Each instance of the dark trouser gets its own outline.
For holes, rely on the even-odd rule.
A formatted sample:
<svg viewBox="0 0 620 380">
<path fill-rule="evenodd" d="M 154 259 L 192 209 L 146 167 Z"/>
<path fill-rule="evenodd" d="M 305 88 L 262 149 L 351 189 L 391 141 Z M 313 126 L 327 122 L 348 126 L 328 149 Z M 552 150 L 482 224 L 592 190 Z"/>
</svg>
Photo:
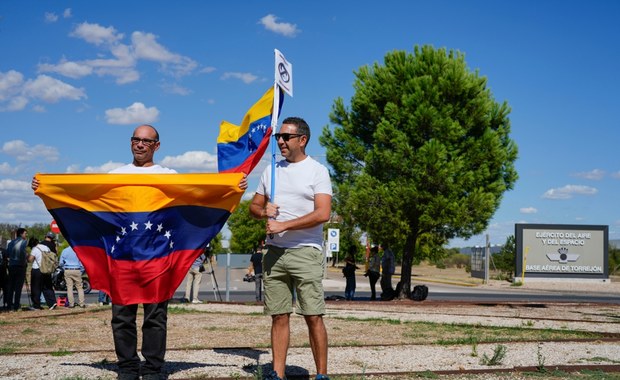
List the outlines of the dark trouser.
<svg viewBox="0 0 620 380">
<path fill-rule="evenodd" d="M 41 293 L 43 293 L 47 306 L 49 307 L 53 306 L 56 301 L 55 293 L 53 289 L 52 282 L 51 274 L 44 274 L 40 272 L 40 269 L 32 269 L 31 274 L 31 296 L 33 307 L 38 309 L 41 308 L 40 299 Z"/>
<path fill-rule="evenodd" d="M 375 300 L 376 298 L 376 284 L 380 277 L 380 273 L 379 272 L 369 271 L 369 279 L 371 291 L 371 300 Z"/>
<path fill-rule="evenodd" d="M 26 266 L 9 266 L 9 281 L 8 300 L 9 304 L 8 305 L 9 309 L 15 310 L 19 310 L 21 303 L 21 296 L 22 290 L 26 276 Z"/>
<path fill-rule="evenodd" d="M 351 275 L 353 276 L 347 276 L 346 278 L 345 295 L 345 299 L 348 300 L 353 300 L 356 288 L 356 280 L 355 275 Z"/>
<path fill-rule="evenodd" d="M 120 305 L 112 304 L 112 326 L 113 336 L 120 374 L 140 375 L 140 359 L 137 353 L 137 336 L 136 317 L 138 305 Z M 142 368 L 142 375 L 160 373 L 164 360 L 166 348 L 167 322 L 167 309 L 168 301 L 156 304 L 143 304 L 144 312 L 144 320 L 142 328 L 142 345 L 141 352 L 146 362 Z"/>
<path fill-rule="evenodd" d="M 262 279 L 263 277 L 262 273 L 260 274 L 255 274 L 255 293 L 256 301 L 261 301 L 262 299 Z"/>
<path fill-rule="evenodd" d="M 9 290 L 8 269 L 6 265 L 4 265 L 0 264 L 0 285 L 2 292 L 3 307 L 8 307 L 9 303 L 10 303 L 8 297 Z"/>
<path fill-rule="evenodd" d="M 31 288 L 31 295 L 32 305 L 36 310 L 41 308 L 40 300 L 41 292 L 41 274 L 39 269 L 32 269 L 31 272 L 30 282 Z"/>
<path fill-rule="evenodd" d="M 385 272 L 384 272 L 381 278 L 380 284 L 382 289 L 382 292 L 386 295 L 387 295 L 391 296 L 394 290 L 392 286 L 392 275 Z"/>
</svg>

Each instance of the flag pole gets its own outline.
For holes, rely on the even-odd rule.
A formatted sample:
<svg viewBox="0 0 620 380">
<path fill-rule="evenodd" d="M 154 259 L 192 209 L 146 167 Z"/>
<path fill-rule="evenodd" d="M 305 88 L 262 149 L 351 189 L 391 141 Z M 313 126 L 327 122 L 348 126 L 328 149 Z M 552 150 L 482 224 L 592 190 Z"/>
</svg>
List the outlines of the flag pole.
<svg viewBox="0 0 620 380">
<path fill-rule="evenodd" d="M 270 199 L 267 200 L 272 203 L 275 203 L 275 180 L 276 152 L 277 152 L 276 148 L 277 140 L 276 142 L 275 137 L 277 126 L 277 121 L 279 117 L 279 109 L 280 89 L 277 80 L 274 73 L 274 91 L 271 124 L 271 133 L 274 137 L 271 142 L 271 151 L 272 155 L 271 160 L 271 180 Z M 278 50 L 274 48 L 274 65 L 278 66 L 277 65 L 277 58 Z M 269 234 L 269 238 L 273 240 L 273 234 Z M 276 71 L 277 73 L 277 66 Z"/>
<path fill-rule="evenodd" d="M 280 89 L 277 83 L 274 82 L 274 102 L 271 122 L 272 136 L 275 136 L 277 127 L 277 122 L 279 115 L 279 107 Z M 277 142 L 274 138 L 271 142 L 271 151 L 272 155 L 271 162 L 271 186 L 270 197 L 269 202 L 274 203 L 275 199 L 275 176 L 276 154 L 277 150 L 276 149 Z"/>
<path fill-rule="evenodd" d="M 282 90 L 292 97 L 293 96 L 292 65 L 287 61 L 282 53 L 278 49 L 274 49 L 275 62 L 274 79 L 274 88 L 273 109 L 271 122 L 272 136 L 276 135 L 277 121 L 279 116 L 280 94 Z M 276 146 L 277 142 L 274 137 L 272 144 L 271 180 L 271 190 L 269 202 L 275 203 L 275 196 L 276 152 Z M 269 234 L 269 238 L 273 238 L 273 234 Z"/>
</svg>

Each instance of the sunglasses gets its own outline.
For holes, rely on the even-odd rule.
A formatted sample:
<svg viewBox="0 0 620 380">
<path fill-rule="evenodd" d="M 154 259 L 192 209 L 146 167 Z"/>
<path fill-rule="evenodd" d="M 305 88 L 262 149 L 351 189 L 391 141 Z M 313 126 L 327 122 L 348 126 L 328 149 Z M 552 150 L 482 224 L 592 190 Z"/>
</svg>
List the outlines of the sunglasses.
<svg viewBox="0 0 620 380">
<path fill-rule="evenodd" d="M 284 142 L 288 142 L 291 138 L 297 137 L 304 136 L 303 134 L 285 133 L 278 133 L 274 134 L 274 136 L 276 141 L 278 141 L 281 137 Z"/>
<path fill-rule="evenodd" d="M 159 141 L 155 139 L 150 139 L 134 137 L 131 137 L 131 140 L 132 144 L 136 145 L 142 142 L 143 145 L 149 147 Z"/>
</svg>

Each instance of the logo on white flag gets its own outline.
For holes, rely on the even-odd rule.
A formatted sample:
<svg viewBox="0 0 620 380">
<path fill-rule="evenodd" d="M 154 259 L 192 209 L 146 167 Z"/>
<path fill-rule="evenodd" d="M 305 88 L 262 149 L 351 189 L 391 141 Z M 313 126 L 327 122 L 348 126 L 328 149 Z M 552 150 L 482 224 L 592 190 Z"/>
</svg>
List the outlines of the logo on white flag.
<svg viewBox="0 0 620 380">
<path fill-rule="evenodd" d="M 293 87 L 292 64 L 286 60 L 284 56 L 279 50 L 275 49 L 275 74 L 276 82 L 289 96 L 293 97 Z"/>
</svg>

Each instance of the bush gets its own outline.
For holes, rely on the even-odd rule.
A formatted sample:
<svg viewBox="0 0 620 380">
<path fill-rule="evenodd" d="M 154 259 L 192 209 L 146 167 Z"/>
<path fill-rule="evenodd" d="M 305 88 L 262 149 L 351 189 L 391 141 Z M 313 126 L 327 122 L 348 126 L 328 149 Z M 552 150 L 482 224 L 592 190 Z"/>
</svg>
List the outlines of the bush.
<svg viewBox="0 0 620 380">
<path fill-rule="evenodd" d="M 507 239 L 506 242 L 499 253 L 495 254 L 492 258 L 496 268 L 500 271 L 507 274 L 511 278 L 515 272 L 516 250 L 516 243 L 514 235 L 510 235 Z"/>
</svg>

